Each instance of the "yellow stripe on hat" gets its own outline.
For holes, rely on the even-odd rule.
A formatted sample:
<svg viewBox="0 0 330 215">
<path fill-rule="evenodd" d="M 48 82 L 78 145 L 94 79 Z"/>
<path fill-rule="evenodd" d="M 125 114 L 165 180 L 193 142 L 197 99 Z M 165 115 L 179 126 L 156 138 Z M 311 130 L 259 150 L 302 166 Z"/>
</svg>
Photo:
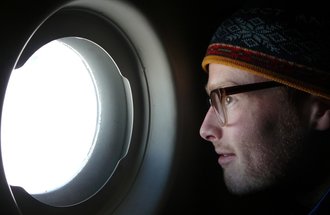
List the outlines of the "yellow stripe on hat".
<svg viewBox="0 0 330 215">
<path fill-rule="evenodd" d="M 221 56 L 215 55 L 208 55 L 204 57 L 202 63 L 202 67 L 204 71 L 208 72 L 208 65 L 212 63 L 221 64 L 234 67 L 240 69 L 244 70 L 254 75 L 257 75 L 283 84 L 296 89 L 330 100 L 330 93 L 324 91 L 316 86 L 308 84 L 280 74 L 264 68 L 244 62 L 237 60 Z"/>
</svg>

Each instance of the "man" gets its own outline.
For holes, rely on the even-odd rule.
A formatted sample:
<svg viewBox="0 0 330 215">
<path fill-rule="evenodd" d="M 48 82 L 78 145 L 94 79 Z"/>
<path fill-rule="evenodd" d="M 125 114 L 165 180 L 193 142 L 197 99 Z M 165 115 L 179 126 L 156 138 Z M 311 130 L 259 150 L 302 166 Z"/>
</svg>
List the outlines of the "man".
<svg viewBox="0 0 330 215">
<path fill-rule="evenodd" d="M 330 214 L 330 76 L 329 43 L 323 23 L 327 19 L 316 19 L 315 17 L 290 13 L 276 9 L 242 9 L 220 25 L 212 39 L 202 64 L 203 68 L 208 74 L 206 89 L 211 104 L 200 129 L 201 136 L 212 143 L 219 157 L 218 162 L 223 170 L 224 182 L 230 192 L 239 196 L 260 195 L 262 199 L 266 199 L 266 194 L 273 197 L 271 201 L 262 206 L 253 212 L 264 214 Z M 239 208 L 235 211 L 243 212 Z"/>
</svg>

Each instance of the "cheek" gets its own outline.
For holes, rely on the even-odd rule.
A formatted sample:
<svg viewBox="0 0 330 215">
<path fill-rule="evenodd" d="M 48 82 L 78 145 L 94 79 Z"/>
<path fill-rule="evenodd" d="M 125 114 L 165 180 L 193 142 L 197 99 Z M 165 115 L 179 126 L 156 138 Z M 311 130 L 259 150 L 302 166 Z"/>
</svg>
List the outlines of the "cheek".
<svg viewBox="0 0 330 215">
<path fill-rule="evenodd" d="M 282 110 L 282 115 L 278 109 L 273 109 L 277 111 L 260 112 L 256 113 L 251 112 L 251 116 L 249 113 L 244 114 L 250 119 L 249 123 L 242 122 L 241 125 L 245 132 L 237 133 L 237 135 L 240 139 L 238 146 L 242 164 L 245 165 L 246 169 L 251 175 L 255 175 L 256 177 L 267 178 L 271 181 L 276 178 L 284 176 L 287 172 L 286 170 L 289 164 L 298 153 L 299 155 L 300 147 L 300 140 L 303 136 L 297 120 L 290 121 L 289 118 L 292 119 L 293 114 L 289 114 Z"/>
<path fill-rule="evenodd" d="M 271 101 L 274 101 L 266 98 L 250 97 L 237 109 L 241 111 L 237 111 L 228 116 L 228 133 L 231 138 L 231 142 L 235 143 L 235 147 L 238 152 L 244 154 L 244 157 L 247 157 L 252 160 L 259 160 L 255 162 L 259 162 L 266 159 L 266 155 L 271 153 L 270 151 L 276 146 L 280 135 L 279 130 L 281 118 L 279 113 L 281 108 L 279 104 Z"/>
<path fill-rule="evenodd" d="M 251 107 L 247 109 L 237 116 L 237 123 L 235 128 L 231 132 L 231 137 L 236 139 L 232 141 L 237 145 L 234 146 L 239 156 L 240 162 L 251 167 L 255 169 L 261 169 L 265 167 L 262 165 L 269 165 L 272 161 L 276 155 L 274 155 L 275 149 L 279 140 L 279 135 L 277 135 L 278 128 L 279 121 L 278 123 L 279 118 L 276 113 L 272 112 L 266 107 L 262 108 L 256 107 Z"/>
<path fill-rule="evenodd" d="M 267 133 L 271 130 L 270 123 L 266 123 L 270 121 L 269 117 L 270 118 L 274 118 L 270 112 L 270 111 L 257 105 L 257 103 L 253 103 L 246 108 L 241 108 L 241 110 L 236 112 L 236 113 L 229 116 L 230 117 L 228 126 L 231 130 L 231 136 L 241 140 L 255 139 L 261 136 L 262 134 Z"/>
</svg>

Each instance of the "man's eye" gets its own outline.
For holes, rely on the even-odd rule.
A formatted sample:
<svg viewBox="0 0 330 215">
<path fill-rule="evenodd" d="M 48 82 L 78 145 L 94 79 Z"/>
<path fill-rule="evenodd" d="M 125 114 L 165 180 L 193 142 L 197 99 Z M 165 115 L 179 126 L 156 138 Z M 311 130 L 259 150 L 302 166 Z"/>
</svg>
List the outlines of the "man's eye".
<svg viewBox="0 0 330 215">
<path fill-rule="evenodd" d="M 233 103 L 234 99 L 232 96 L 226 96 L 225 98 L 225 102 L 224 100 L 225 105 L 231 105 L 229 104 Z"/>
</svg>

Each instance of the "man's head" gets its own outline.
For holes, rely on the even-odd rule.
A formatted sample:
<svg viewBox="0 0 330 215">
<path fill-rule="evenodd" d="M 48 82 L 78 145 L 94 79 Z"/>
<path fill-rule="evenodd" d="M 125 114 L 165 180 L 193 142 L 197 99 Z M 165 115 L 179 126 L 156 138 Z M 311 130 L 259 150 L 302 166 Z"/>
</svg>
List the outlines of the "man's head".
<svg viewBox="0 0 330 215">
<path fill-rule="evenodd" d="M 276 87 L 225 96 L 223 105 L 227 118 L 227 124 L 221 128 L 215 109 L 211 107 L 206 115 L 200 130 L 201 136 L 205 139 L 213 143 L 215 150 L 219 155 L 219 163 L 224 171 L 225 183 L 231 192 L 241 194 L 261 190 L 280 182 L 291 181 L 291 173 L 302 174 L 305 170 L 301 168 L 306 168 L 315 162 L 315 156 L 311 150 L 317 144 L 311 141 L 314 131 L 322 131 L 329 130 L 330 124 L 330 109 L 326 109 L 326 103 L 316 97 L 308 95 L 301 96 L 300 101 L 296 100 L 297 95 L 291 95 L 285 86 Z M 218 88 L 265 82 L 269 80 L 249 73 L 243 70 L 220 64 L 210 64 L 209 69 L 209 77 L 206 89 L 208 93 Z M 293 101 L 299 103 L 294 105 Z"/>
<path fill-rule="evenodd" d="M 283 12 L 278 10 L 269 10 L 254 9 L 242 12 L 222 24 L 213 38 L 203 62 L 203 67 L 208 73 L 207 93 L 211 96 L 211 106 L 206 115 L 200 130 L 201 137 L 213 143 L 216 152 L 219 156 L 219 164 L 223 167 L 225 183 L 230 191 L 237 194 L 243 194 L 263 190 L 278 184 L 290 184 L 307 174 L 305 183 L 313 171 L 318 169 L 322 170 L 324 162 L 329 163 L 324 152 L 330 149 L 325 139 L 317 139 L 314 133 L 325 133 L 328 139 L 330 130 L 330 72 L 324 59 L 318 59 L 322 50 L 305 47 L 312 41 L 310 37 L 305 37 L 297 30 L 293 24 L 298 19 L 288 20 L 289 26 L 284 26 Z M 269 86 L 261 89 L 239 91 L 240 86 L 234 90 L 228 87 L 257 83 L 270 82 Z M 272 85 L 271 81 L 279 82 L 283 85 Z M 223 124 L 221 117 L 226 118 L 226 124 Z M 309 59 L 306 63 L 303 59 Z M 313 52 L 304 53 L 308 50 Z M 226 93 L 230 89 L 231 93 Z"/>
</svg>

